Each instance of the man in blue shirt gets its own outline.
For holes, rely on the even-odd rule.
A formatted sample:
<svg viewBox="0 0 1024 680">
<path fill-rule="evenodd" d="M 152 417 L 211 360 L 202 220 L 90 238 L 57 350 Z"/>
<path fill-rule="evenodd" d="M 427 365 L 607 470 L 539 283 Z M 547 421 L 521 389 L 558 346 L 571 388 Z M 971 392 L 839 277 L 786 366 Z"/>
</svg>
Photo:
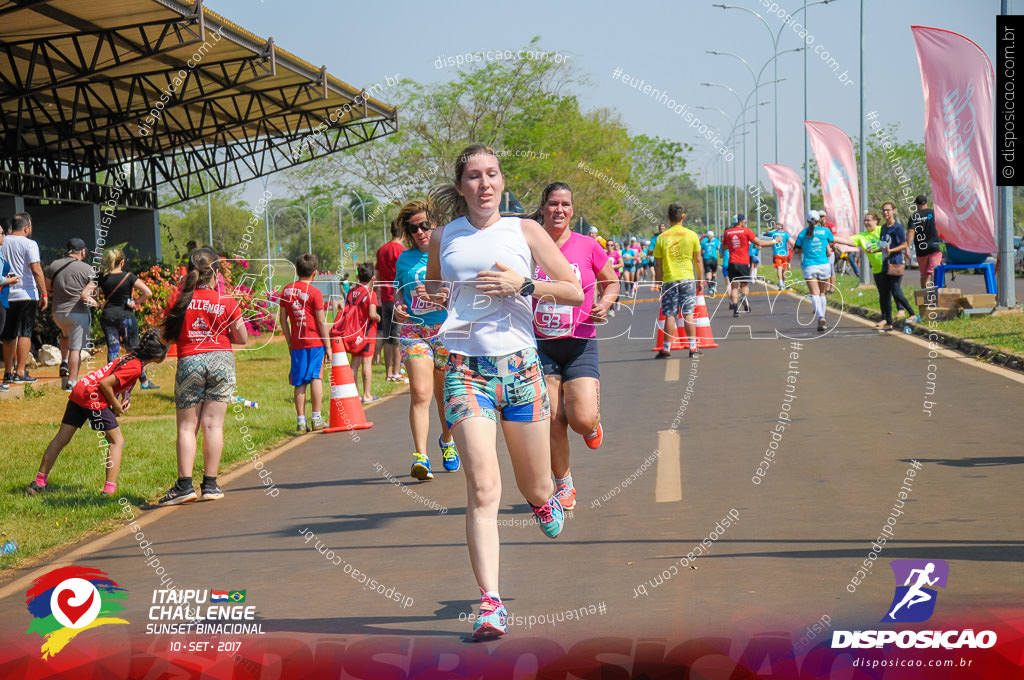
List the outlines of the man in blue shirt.
<svg viewBox="0 0 1024 680">
<path fill-rule="evenodd" d="M 718 254 L 721 245 L 719 239 L 715 238 L 713 230 L 708 230 L 705 235 L 701 237 L 700 243 L 703 262 L 704 277 L 709 285 L 709 294 L 714 295 L 716 287 L 716 277 L 719 265 L 718 260 Z"/>
<path fill-rule="evenodd" d="M 790 262 L 791 256 L 789 248 L 789 235 L 782 229 L 782 225 L 776 225 L 774 229 L 766 232 L 765 237 L 774 240 L 777 236 L 781 236 L 782 240 L 773 244 L 772 248 L 773 260 L 773 264 L 778 276 L 778 285 L 780 290 L 788 287 L 785 281 L 785 273 L 790 267 Z"/>
</svg>

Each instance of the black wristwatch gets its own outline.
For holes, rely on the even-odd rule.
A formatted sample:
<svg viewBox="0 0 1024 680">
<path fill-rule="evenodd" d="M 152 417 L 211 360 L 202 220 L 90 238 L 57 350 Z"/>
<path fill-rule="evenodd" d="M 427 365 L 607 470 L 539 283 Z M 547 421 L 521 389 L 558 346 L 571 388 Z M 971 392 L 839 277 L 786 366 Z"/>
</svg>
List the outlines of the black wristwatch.
<svg viewBox="0 0 1024 680">
<path fill-rule="evenodd" d="M 528 297 L 532 295 L 535 289 L 535 285 L 533 281 L 529 278 L 525 278 L 523 284 L 519 290 L 518 294 L 524 297 Z"/>
</svg>

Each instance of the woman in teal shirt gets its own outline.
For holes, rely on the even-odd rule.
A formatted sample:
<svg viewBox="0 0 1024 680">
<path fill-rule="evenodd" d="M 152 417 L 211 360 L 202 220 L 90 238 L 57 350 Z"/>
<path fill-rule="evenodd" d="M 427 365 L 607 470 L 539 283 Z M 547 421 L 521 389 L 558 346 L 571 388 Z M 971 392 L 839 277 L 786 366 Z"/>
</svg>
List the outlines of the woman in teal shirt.
<svg viewBox="0 0 1024 680">
<path fill-rule="evenodd" d="M 448 360 L 448 352 L 441 340 L 440 327 L 447 317 L 447 310 L 434 304 L 426 297 L 424 285 L 431 234 L 436 225 L 432 215 L 431 205 L 426 200 L 413 200 L 402 207 L 396 219 L 404 231 L 404 242 L 407 248 L 396 261 L 396 311 L 395 320 L 402 324 L 399 339 L 401 357 L 409 379 L 411 399 L 409 418 L 415 449 L 410 476 L 422 480 L 433 479 L 430 460 L 426 453 L 429 428 L 429 407 L 432 396 L 436 400 L 442 431 L 438 443 L 441 449 L 443 466 L 449 472 L 456 472 L 462 464 L 443 412 L 443 392 L 444 370 Z"/>
</svg>

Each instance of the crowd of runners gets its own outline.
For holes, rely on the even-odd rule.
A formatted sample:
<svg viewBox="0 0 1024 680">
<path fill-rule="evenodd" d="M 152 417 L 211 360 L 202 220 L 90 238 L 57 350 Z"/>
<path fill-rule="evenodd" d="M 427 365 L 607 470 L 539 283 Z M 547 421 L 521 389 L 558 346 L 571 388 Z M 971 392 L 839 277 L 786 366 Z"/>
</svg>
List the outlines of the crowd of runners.
<svg viewBox="0 0 1024 680">
<path fill-rule="evenodd" d="M 772 264 L 779 289 L 792 288 L 791 259 L 797 253 L 821 332 L 826 329 L 826 296 L 834 289 L 837 246 L 867 251 L 883 301 L 884 328 L 892 328 L 890 296 L 912 314 L 898 287 L 909 237 L 894 219 L 895 205 L 886 202 L 884 224 L 867 212 L 864 231 L 849 239 L 838 236 L 824 213 L 812 211 L 798 233 L 777 225 L 762 236 L 754 233 L 739 213 L 719 238 L 711 229 L 701 234 L 685 226 L 686 215 L 680 204 L 667 205 L 666 220 L 649 239 L 605 240 L 593 226 L 587 236 L 573 231 L 573 188 L 558 180 L 544 188 L 537 208 L 527 217 L 501 215 L 499 207 L 505 183 L 499 154 L 486 145 L 471 145 L 456 158 L 454 181 L 402 206 L 392 226 L 393 241 L 380 250 L 377 267 L 364 262 L 332 327 L 327 323 L 327 302 L 314 284 L 318 258 L 308 253 L 296 259 L 296 281 L 281 290 L 279 320 L 290 351 L 290 373 L 299 434 L 326 429 L 322 414 L 324 361 L 332 356 L 331 338 L 339 338 L 363 373 L 363 402 L 371 401 L 369 374 L 379 322 L 387 339 L 394 334 L 396 353 L 385 348 L 388 380 L 409 380 L 410 477 L 424 481 L 435 479 L 428 437 L 435 401 L 440 460 L 445 472 L 464 472 L 467 488 L 466 531 L 470 561 L 482 597 L 473 636 L 484 639 L 505 634 L 508 617 L 499 592 L 498 510 L 502 496 L 496 429 L 501 426 L 517 485 L 545 536 L 557 538 L 577 500 L 569 453 L 576 434 L 588 450 L 603 445 L 597 326 L 606 322 L 618 305 L 634 299 L 641 283 L 658 292 L 666 329 L 657 359 L 669 358 L 678 335 L 692 359 L 701 357 L 693 314 L 700 294 L 715 294 L 720 270 L 733 316 L 750 311 L 749 284 L 758 279 L 761 248 L 772 248 Z M 129 407 L 129 393 L 147 365 L 164 360 L 170 343 L 178 344 L 175 382 L 177 479 L 158 504 L 169 505 L 224 497 L 217 482 L 225 416 L 236 391 L 232 346 L 245 344 L 247 335 L 236 300 L 218 285 L 219 255 L 206 245 L 193 250 L 159 329 L 150 329 L 122 356 L 84 377 L 72 389 L 60 429 L 47 448 L 29 494 L 43 493 L 57 456 L 86 421 L 109 443 L 106 495 L 114 493 L 124 439 L 116 419 Z M 202 430 L 204 474 L 199 492 L 192 486 L 198 432 Z M 306 418 L 307 389 L 311 400 L 311 419 Z"/>
</svg>

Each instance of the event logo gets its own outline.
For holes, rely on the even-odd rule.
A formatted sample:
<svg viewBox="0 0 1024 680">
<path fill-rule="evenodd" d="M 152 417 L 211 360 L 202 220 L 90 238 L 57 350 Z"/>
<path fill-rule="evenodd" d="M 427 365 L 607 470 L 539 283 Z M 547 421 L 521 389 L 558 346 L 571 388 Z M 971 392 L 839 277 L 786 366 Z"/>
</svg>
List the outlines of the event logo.
<svg viewBox="0 0 1024 680">
<path fill-rule="evenodd" d="M 26 633 L 35 633 L 45 638 L 40 650 L 44 660 L 57 654 L 80 632 L 106 624 L 128 624 L 127 620 L 109 616 L 124 609 L 123 600 L 128 597 L 128 592 L 111 579 L 101 570 L 89 567 L 68 566 L 54 570 L 36 579 L 26 595 L 27 608 L 33 619 Z"/>
<path fill-rule="evenodd" d="M 942 560 L 890 560 L 897 584 L 894 596 L 882 623 L 909 623 L 926 621 L 933 615 L 938 592 L 929 586 L 946 587 L 949 573 L 949 564 Z M 971 629 L 956 630 L 834 630 L 830 648 L 880 649 L 891 643 L 902 649 L 916 648 L 921 649 L 985 649 L 993 647 L 997 641 L 997 634 L 989 629 L 976 633 Z"/>
<path fill-rule="evenodd" d="M 880 622 L 898 622 L 902 623 L 921 622 L 928 620 L 933 615 L 938 592 L 929 586 L 946 587 L 949 571 L 949 564 L 942 560 L 891 560 L 890 564 L 897 584 L 892 602 L 887 613 Z"/>
</svg>

